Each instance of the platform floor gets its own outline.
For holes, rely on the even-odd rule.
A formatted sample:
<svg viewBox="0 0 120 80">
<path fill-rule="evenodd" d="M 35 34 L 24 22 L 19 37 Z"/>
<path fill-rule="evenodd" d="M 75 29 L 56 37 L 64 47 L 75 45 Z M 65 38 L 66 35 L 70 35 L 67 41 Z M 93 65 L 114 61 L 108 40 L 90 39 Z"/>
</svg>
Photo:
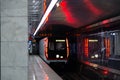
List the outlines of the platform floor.
<svg viewBox="0 0 120 80">
<path fill-rule="evenodd" d="M 50 68 L 39 56 L 30 55 L 29 58 L 29 63 L 28 76 L 28 80 L 64 80 Z"/>
</svg>

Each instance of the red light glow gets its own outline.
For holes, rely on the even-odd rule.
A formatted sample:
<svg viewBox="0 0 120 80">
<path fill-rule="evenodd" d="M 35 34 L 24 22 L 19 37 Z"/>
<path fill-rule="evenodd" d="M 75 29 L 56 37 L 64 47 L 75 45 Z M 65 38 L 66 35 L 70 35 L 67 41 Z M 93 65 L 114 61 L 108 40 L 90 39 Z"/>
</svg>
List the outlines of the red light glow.
<svg viewBox="0 0 120 80">
<path fill-rule="evenodd" d="M 91 26 L 87 26 L 86 29 L 92 28 L 91 27 Z"/>
<path fill-rule="evenodd" d="M 62 1 L 61 4 L 60 4 L 64 14 L 66 17 L 67 22 L 71 24 L 75 24 L 77 22 L 75 18 L 74 18 L 72 13 L 71 12 L 68 8 L 67 2 L 66 1 Z"/>
<path fill-rule="evenodd" d="M 49 80 L 49 77 L 48 76 L 44 71 L 45 75 L 45 80 Z"/>
<path fill-rule="evenodd" d="M 68 39 L 66 38 L 67 50 L 67 58 L 69 55 L 69 50 Z"/>
<path fill-rule="evenodd" d="M 88 40 L 89 42 L 88 38 L 85 38 L 84 41 L 84 52 L 86 57 L 88 57 Z"/>
<path fill-rule="evenodd" d="M 104 20 L 100 23 L 103 25 L 105 25 L 105 27 L 109 27 L 111 25 L 107 24 L 111 21 L 109 20 Z"/>
<path fill-rule="evenodd" d="M 46 4 L 46 0 L 44 0 L 43 6 L 45 6 L 43 8 L 45 9 L 43 10 L 45 14 L 45 12 L 47 7 Z"/>
<path fill-rule="evenodd" d="M 97 9 L 99 8 L 96 8 L 95 4 L 94 6 L 93 3 L 89 0 L 84 0 L 85 5 L 86 3 L 87 8 L 90 8 L 88 9 L 96 15 L 100 15 L 101 14 L 101 10 Z"/>
<path fill-rule="evenodd" d="M 44 40 L 45 45 L 44 46 L 45 50 L 44 50 L 46 58 L 48 58 L 48 39 L 46 37 Z"/>
<path fill-rule="evenodd" d="M 89 65 L 90 63 L 91 62 L 85 61 L 85 64 Z"/>
<path fill-rule="evenodd" d="M 102 21 L 102 24 L 106 24 L 110 21 L 109 20 L 106 20 Z"/>
<path fill-rule="evenodd" d="M 44 14 L 47 8 L 46 1 L 47 0 L 44 0 L 44 4 L 43 2 L 44 8 L 43 6 L 44 10 Z M 45 24 L 48 20 L 48 19 L 49 13 L 45 20 Z"/>
<path fill-rule="evenodd" d="M 110 54 L 110 40 L 111 39 L 107 38 L 104 40 L 105 42 L 106 54 L 106 58 L 109 58 Z"/>
<path fill-rule="evenodd" d="M 108 71 L 106 70 L 102 72 L 104 73 L 102 74 L 107 75 L 108 73 Z"/>
</svg>

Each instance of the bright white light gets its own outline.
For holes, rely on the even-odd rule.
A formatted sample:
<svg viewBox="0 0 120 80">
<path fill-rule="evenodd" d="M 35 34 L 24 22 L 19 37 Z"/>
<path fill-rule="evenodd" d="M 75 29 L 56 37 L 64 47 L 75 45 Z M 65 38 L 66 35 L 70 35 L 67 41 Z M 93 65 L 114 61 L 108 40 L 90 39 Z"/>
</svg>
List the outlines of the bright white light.
<svg viewBox="0 0 120 80">
<path fill-rule="evenodd" d="M 49 14 L 55 5 L 58 0 L 52 0 L 46 11 L 41 20 L 36 30 L 33 35 L 35 36 L 38 31 L 42 25 Z"/>
<path fill-rule="evenodd" d="M 56 6 L 59 7 L 59 3 L 56 3 Z"/>
<path fill-rule="evenodd" d="M 88 41 L 90 42 L 97 42 L 99 41 L 95 39 L 94 41 L 94 39 L 92 40 L 92 39 Z"/>
<path fill-rule="evenodd" d="M 111 35 L 116 35 L 116 33 L 111 33 Z"/>
<path fill-rule="evenodd" d="M 115 35 L 115 33 L 112 34 Z"/>
<path fill-rule="evenodd" d="M 91 56 L 91 58 L 94 58 L 94 56 Z"/>
<path fill-rule="evenodd" d="M 33 80 L 36 80 L 35 75 L 34 73 L 33 76 Z"/>
<path fill-rule="evenodd" d="M 57 54 L 56 57 L 57 58 L 61 57 Z"/>
<path fill-rule="evenodd" d="M 63 56 L 60 56 L 60 58 L 63 58 Z"/>
<path fill-rule="evenodd" d="M 34 3 L 35 3 L 35 0 L 31 1 Z"/>
<path fill-rule="evenodd" d="M 95 57 L 98 58 L 98 54 L 95 54 Z"/>
<path fill-rule="evenodd" d="M 56 42 L 65 42 L 65 40 L 56 40 Z"/>
</svg>

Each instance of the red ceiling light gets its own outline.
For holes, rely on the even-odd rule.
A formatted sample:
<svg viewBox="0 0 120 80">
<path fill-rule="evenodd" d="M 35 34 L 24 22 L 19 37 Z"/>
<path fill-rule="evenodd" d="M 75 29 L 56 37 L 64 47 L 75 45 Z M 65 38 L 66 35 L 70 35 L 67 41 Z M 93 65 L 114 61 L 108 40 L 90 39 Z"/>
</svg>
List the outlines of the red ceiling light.
<svg viewBox="0 0 120 80">
<path fill-rule="evenodd" d="M 109 71 L 108 73 L 108 70 L 104 70 L 103 73 L 104 75 L 108 75 Z"/>
<path fill-rule="evenodd" d="M 109 23 L 109 20 L 104 20 L 103 19 L 102 24 L 106 24 Z"/>
<path fill-rule="evenodd" d="M 91 1 L 92 0 L 83 0 L 87 7 L 88 8 L 90 8 L 88 9 L 96 15 L 100 15 L 101 14 L 101 10 L 100 10 L 94 5 L 93 4 Z"/>
<path fill-rule="evenodd" d="M 65 0 L 60 3 L 62 4 L 60 4 L 64 14 L 65 14 L 67 22 L 73 24 L 75 24 L 77 22 L 76 19 L 71 15 L 73 15 L 69 9 L 67 8 L 69 8 L 66 1 Z"/>
</svg>

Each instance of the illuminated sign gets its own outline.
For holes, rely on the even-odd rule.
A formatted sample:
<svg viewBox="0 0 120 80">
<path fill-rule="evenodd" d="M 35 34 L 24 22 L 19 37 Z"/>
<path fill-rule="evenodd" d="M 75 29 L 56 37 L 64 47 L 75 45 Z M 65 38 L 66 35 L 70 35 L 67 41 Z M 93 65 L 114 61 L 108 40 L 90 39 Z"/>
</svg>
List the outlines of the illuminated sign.
<svg viewBox="0 0 120 80">
<path fill-rule="evenodd" d="M 65 40 L 56 40 L 56 42 L 65 42 Z"/>
<path fill-rule="evenodd" d="M 88 41 L 90 42 L 97 42 L 99 41 L 95 39 L 91 39 L 91 40 Z"/>
</svg>

